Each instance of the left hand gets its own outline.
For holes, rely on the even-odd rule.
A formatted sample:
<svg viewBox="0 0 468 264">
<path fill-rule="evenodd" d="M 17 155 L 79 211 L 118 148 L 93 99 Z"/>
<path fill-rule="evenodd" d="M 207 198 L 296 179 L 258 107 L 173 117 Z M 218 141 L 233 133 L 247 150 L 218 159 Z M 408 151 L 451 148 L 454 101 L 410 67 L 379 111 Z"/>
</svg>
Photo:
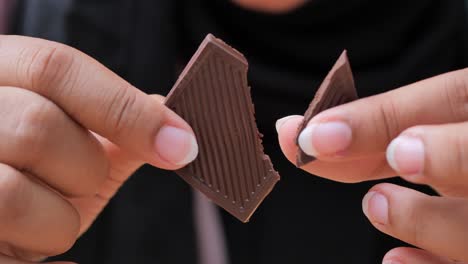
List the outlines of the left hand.
<svg viewBox="0 0 468 264">
<path fill-rule="evenodd" d="M 315 156 L 319 159 L 302 167 L 307 172 L 334 180 L 348 183 L 387 178 L 398 175 L 410 182 L 430 185 L 443 196 L 434 197 L 409 189 L 390 184 L 380 184 L 372 188 L 363 200 L 363 211 L 375 227 L 385 233 L 423 249 L 402 248 L 394 249 L 385 256 L 384 263 L 437 264 L 468 262 L 468 68 L 439 76 L 379 95 L 363 99 L 324 111 L 312 119 L 301 135 L 300 146 L 307 153 Z M 298 126 L 302 120 L 302 116 L 291 116 L 278 121 L 277 126 L 281 148 L 288 159 L 294 163 L 297 148 L 294 142 Z"/>
<path fill-rule="evenodd" d="M 121 186 L 135 170 L 145 163 L 164 169 L 176 170 L 191 162 L 197 156 L 198 148 L 193 131 L 183 119 L 164 105 L 162 97 L 145 94 L 93 59 L 79 51 L 65 45 L 44 40 L 25 37 L 0 35 L 0 264 L 24 264 L 66 252 L 83 232 L 87 230 Z"/>
</svg>

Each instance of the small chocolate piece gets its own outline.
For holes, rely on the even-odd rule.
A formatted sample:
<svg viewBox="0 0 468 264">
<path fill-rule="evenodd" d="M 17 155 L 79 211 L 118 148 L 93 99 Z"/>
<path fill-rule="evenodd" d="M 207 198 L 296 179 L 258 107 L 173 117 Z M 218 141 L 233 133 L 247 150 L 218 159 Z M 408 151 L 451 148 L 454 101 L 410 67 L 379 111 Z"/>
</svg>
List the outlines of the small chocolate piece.
<svg viewBox="0 0 468 264">
<path fill-rule="evenodd" d="M 309 121 L 317 114 L 325 110 L 357 99 L 358 98 L 355 86 L 352 72 L 347 55 L 346 49 L 341 55 L 322 83 L 315 96 L 304 115 L 304 119 L 298 130 L 296 138 L 296 143 L 299 147 L 298 138 L 300 134 L 306 127 Z M 305 153 L 298 147 L 296 165 L 300 167 L 316 159 L 316 158 Z"/>
<path fill-rule="evenodd" d="M 203 193 L 214 202 L 242 221 L 247 222 L 255 210 L 272 189 L 279 179 L 279 174 L 274 170 L 269 157 L 264 154 L 260 136 L 255 123 L 254 109 L 247 80 L 247 74 L 248 64 L 243 55 L 212 35 L 208 35 L 203 42 L 182 73 L 167 97 L 165 104 L 188 122 L 194 130 L 199 146 L 199 154 L 195 161 L 176 172 L 193 187 Z"/>
</svg>

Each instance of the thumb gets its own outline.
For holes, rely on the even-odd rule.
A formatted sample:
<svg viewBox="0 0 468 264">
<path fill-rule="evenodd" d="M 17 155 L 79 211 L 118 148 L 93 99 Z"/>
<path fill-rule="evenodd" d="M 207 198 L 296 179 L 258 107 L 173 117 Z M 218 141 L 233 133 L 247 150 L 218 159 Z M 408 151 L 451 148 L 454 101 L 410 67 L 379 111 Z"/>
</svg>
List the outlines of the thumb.
<svg viewBox="0 0 468 264">
<path fill-rule="evenodd" d="M 422 124 L 440 124 L 464 121 L 468 119 L 468 114 L 466 103 L 468 92 L 468 68 L 442 75 L 382 94 L 362 99 L 324 111 L 313 118 L 309 123 L 306 129 L 302 131 L 298 141 L 302 150 L 308 154 L 323 160 L 350 159 L 383 153 L 390 141 L 407 128 Z"/>
<path fill-rule="evenodd" d="M 190 126 L 180 117 L 160 102 L 156 102 L 153 98 L 139 90 L 92 58 L 75 49 L 61 44 L 43 40 L 16 36 L 0 36 L 1 47 L 0 52 L 0 85 L 19 87 L 29 90 L 46 98 L 54 103 L 82 126 L 106 138 L 130 152 L 135 154 L 154 166 L 166 169 L 177 169 L 194 160 L 198 152 L 198 148 L 195 136 Z"/>
</svg>

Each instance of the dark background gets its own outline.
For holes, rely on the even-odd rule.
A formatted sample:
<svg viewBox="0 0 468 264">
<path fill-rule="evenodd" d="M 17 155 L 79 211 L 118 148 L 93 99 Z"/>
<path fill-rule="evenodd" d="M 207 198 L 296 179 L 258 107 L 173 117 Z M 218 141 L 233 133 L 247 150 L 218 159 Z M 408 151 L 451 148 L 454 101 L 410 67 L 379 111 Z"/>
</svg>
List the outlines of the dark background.
<svg viewBox="0 0 468 264">
<path fill-rule="evenodd" d="M 136 86 L 148 93 L 167 94 L 178 73 L 205 35 L 210 32 L 223 39 L 245 54 L 250 64 L 249 76 L 260 131 L 265 134 L 265 149 L 283 178 L 255 214 L 249 224 L 243 224 L 222 211 L 230 255 L 231 263 L 379 263 L 387 250 L 403 244 L 376 231 L 367 221 L 361 211 L 361 198 L 374 183 L 345 185 L 321 179 L 302 172 L 286 161 L 279 149 L 274 128 L 275 119 L 286 115 L 303 113 L 322 79 L 342 50 L 348 49 L 360 97 L 380 93 L 437 74 L 465 67 L 468 63 L 467 23 L 464 0 L 450 0 L 377 1 L 373 0 L 316 0 L 297 10 L 281 15 L 270 15 L 244 10 L 222 0 L 99 0 L 77 0 L 73 1 L 49 0 L 23 0 L 19 7 L 13 32 L 61 41 L 76 47 L 96 58 Z M 81 263 L 195 263 L 197 250 L 192 219 L 192 195 L 189 186 L 172 173 L 144 166 L 123 187 L 91 228 L 77 243 L 71 251 L 57 259 L 72 260 Z"/>
</svg>

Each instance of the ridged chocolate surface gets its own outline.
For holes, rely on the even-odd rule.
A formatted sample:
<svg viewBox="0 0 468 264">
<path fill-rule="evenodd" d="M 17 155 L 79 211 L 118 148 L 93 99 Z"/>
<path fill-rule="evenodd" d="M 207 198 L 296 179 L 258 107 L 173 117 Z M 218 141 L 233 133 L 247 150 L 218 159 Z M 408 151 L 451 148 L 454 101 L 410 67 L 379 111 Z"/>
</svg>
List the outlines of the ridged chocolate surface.
<svg viewBox="0 0 468 264">
<path fill-rule="evenodd" d="M 279 175 L 274 169 L 268 156 L 264 154 L 259 133 L 256 126 L 254 115 L 254 110 L 247 81 L 247 73 L 248 65 L 244 56 L 215 37 L 208 35 L 190 61 L 167 97 L 166 105 L 187 121 L 193 127 L 199 146 L 199 154 L 196 160 L 180 170 L 176 171 L 184 180 L 203 193 L 214 202 L 242 221 L 247 222 L 255 210 L 274 186 L 279 179 Z"/>
<path fill-rule="evenodd" d="M 319 88 L 315 96 L 304 115 L 304 119 L 297 132 L 296 143 L 298 146 L 298 139 L 299 135 L 305 128 L 310 120 L 319 113 L 325 110 L 357 99 L 358 98 L 351 69 L 346 50 L 341 55 Z M 315 157 L 307 155 L 299 148 L 298 149 L 296 165 L 300 167 L 316 159 Z"/>
</svg>

